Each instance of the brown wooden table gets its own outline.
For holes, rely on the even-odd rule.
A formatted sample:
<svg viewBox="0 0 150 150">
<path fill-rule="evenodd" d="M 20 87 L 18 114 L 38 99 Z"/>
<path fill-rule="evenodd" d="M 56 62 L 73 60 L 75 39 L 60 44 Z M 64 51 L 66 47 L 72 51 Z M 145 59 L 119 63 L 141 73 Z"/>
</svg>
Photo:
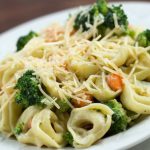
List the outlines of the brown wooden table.
<svg viewBox="0 0 150 150">
<path fill-rule="evenodd" d="M 87 4 L 92 3 L 96 0 L 0 0 L 0 33 L 4 31 L 21 23 L 36 17 L 53 12 L 68 8 Z M 112 1 L 120 1 L 118 0 L 109 0 Z M 149 1 L 150 3 L 150 0 L 146 0 Z M 140 0 L 142 1 L 144 0 Z"/>
</svg>

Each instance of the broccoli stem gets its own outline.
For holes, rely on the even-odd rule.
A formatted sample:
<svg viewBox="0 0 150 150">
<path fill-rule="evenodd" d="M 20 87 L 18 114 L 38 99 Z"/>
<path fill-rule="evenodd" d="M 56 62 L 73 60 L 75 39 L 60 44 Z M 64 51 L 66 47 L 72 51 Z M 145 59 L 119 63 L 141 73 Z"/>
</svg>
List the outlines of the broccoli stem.
<svg viewBox="0 0 150 150">
<path fill-rule="evenodd" d="M 71 109 L 67 102 L 64 100 L 59 99 L 56 101 L 57 103 L 60 107 L 59 111 L 62 112 L 66 112 L 70 110 Z"/>
</svg>

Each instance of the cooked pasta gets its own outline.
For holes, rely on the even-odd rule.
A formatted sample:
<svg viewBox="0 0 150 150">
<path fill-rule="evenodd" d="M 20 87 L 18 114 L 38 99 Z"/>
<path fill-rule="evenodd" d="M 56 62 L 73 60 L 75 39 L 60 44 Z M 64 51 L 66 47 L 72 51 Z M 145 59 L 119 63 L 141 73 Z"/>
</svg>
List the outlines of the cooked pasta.
<svg viewBox="0 0 150 150">
<path fill-rule="evenodd" d="M 101 138 L 109 129 L 111 125 L 111 117 L 113 113 L 113 111 L 105 105 L 101 104 L 91 104 L 89 105 L 81 108 L 77 108 L 72 111 L 71 114 L 70 118 L 67 125 L 68 129 L 72 135 L 74 140 L 73 145 L 74 147 L 79 148 L 83 148 L 88 147 L 94 142 Z M 78 119 L 81 118 L 83 119 Z"/>
<path fill-rule="evenodd" d="M 132 111 L 140 114 L 149 114 L 150 112 L 150 103 L 149 98 L 150 100 L 150 95 L 149 91 L 150 89 L 150 83 L 144 82 L 146 81 L 135 81 L 137 82 L 136 84 L 132 84 L 128 82 L 125 83 L 125 86 L 121 96 L 121 99 L 123 106 Z"/>
<path fill-rule="evenodd" d="M 40 147 L 43 146 L 54 148 L 61 148 L 69 145 L 76 148 L 87 148 L 102 138 L 125 131 L 136 120 L 143 114 L 150 114 L 150 53 L 150 30 L 142 30 L 129 25 L 128 19 L 121 6 L 110 6 L 103 0 L 98 0 L 95 4 L 84 10 L 82 10 L 76 14 L 70 16 L 64 25 L 57 23 L 51 25 L 39 33 L 31 32 L 27 35 L 23 36 L 18 40 L 16 52 L 6 57 L 0 64 L 0 132 L 9 136 L 15 136 L 18 141 L 22 143 L 35 145 Z"/>
<path fill-rule="evenodd" d="M 39 112 L 37 111 L 40 111 L 32 106 L 31 106 L 24 112 L 20 118 L 19 123 L 23 122 L 24 124 L 24 132 L 17 136 L 18 141 L 25 143 L 36 144 L 34 145 L 40 146 L 44 145 L 48 147 L 52 147 L 59 148 L 65 145 L 66 142 L 63 140 L 63 136 L 62 135 L 66 130 L 65 122 L 61 122 L 57 116 L 52 111 L 48 109 L 44 109 Z M 27 122 L 31 121 L 29 120 L 32 119 L 32 121 L 31 125 Z"/>
</svg>

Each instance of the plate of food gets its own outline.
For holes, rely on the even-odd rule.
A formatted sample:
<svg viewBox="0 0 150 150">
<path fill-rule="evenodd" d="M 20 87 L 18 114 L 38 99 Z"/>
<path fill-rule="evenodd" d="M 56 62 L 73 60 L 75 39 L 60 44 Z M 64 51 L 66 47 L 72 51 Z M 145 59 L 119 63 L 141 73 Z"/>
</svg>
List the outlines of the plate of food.
<svg viewBox="0 0 150 150">
<path fill-rule="evenodd" d="M 36 149 L 40 147 L 43 149 L 66 149 L 70 150 L 82 148 L 92 150 L 118 150 L 129 148 L 149 138 L 150 118 L 150 53 L 150 24 L 149 19 L 150 7 L 150 3 L 143 3 L 123 2 L 123 6 L 116 3 L 112 5 L 103 0 L 99 0 L 93 4 L 80 8 L 75 8 L 48 15 L 28 22 L 21 25 L 2 34 L 0 38 L 1 61 L 0 67 L 0 146 L 2 150 Z"/>
</svg>

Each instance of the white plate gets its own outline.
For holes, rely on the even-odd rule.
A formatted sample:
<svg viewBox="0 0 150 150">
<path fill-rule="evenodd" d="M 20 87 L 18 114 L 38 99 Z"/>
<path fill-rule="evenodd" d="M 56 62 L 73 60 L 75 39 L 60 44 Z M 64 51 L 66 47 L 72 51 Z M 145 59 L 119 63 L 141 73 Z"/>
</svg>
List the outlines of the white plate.
<svg viewBox="0 0 150 150">
<path fill-rule="evenodd" d="M 63 23 L 66 19 L 67 18 L 69 13 L 76 11 L 76 9 L 71 9 L 67 10 L 52 14 L 30 21 L 10 30 L 0 35 L 0 59 L 1 59 L 9 53 L 14 51 L 15 49 L 15 44 L 18 37 L 27 33 L 31 30 L 39 31 L 40 30 L 47 26 L 51 23 L 55 21 L 59 21 Z M 96 144 L 87 149 L 89 150 L 123 150 L 131 147 L 141 142 L 150 137 L 150 117 L 149 117 L 144 120 L 126 131 L 111 137 L 103 139 Z M 129 18 L 131 24 L 148 28 L 150 28 L 150 3 L 139 3 L 131 2 L 125 3 L 124 1 L 123 5 L 125 10 L 126 11 Z M 28 146 L 21 144 L 14 139 L 9 139 L 3 138 L 1 134 L 0 137 L 0 149 L 3 150 L 27 150 L 40 149 L 33 146 Z M 150 149 L 147 142 L 147 148 L 145 147 L 146 143 L 143 144 L 138 146 L 133 149 L 146 150 Z M 69 149 L 71 150 L 71 148 L 67 148 Z"/>
</svg>

